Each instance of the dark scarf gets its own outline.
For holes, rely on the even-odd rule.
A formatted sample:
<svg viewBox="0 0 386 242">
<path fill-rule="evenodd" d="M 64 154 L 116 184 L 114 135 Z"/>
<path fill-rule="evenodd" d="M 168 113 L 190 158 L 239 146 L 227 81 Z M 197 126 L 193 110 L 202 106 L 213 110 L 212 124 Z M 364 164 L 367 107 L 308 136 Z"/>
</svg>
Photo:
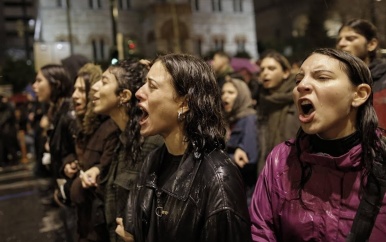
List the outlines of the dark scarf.
<svg viewBox="0 0 386 242">
<path fill-rule="evenodd" d="M 284 107 L 294 102 L 293 100 L 293 96 L 292 91 L 295 86 L 295 83 L 293 79 L 293 75 L 290 76 L 290 77 L 283 81 L 283 82 L 277 90 L 271 93 L 270 94 L 269 90 L 263 88 L 261 91 L 259 106 L 260 114 L 263 116 L 267 116 L 268 114 L 273 112 L 277 110 L 281 110 Z"/>
</svg>

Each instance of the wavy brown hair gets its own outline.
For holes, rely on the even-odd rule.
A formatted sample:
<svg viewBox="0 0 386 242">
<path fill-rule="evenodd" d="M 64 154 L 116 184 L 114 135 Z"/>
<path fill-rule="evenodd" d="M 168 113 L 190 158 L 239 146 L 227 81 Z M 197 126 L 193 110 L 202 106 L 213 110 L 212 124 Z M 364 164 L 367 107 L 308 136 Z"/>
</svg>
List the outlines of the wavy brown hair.
<svg viewBox="0 0 386 242">
<path fill-rule="evenodd" d="M 179 97 L 184 97 L 187 103 L 189 109 L 184 116 L 184 130 L 186 139 L 188 146 L 186 153 L 193 153 L 196 159 L 200 159 L 205 152 L 209 152 L 216 148 L 225 148 L 225 143 L 224 139 L 225 135 L 225 124 L 221 109 L 221 100 L 220 91 L 217 84 L 214 73 L 210 66 L 203 60 L 195 56 L 184 54 L 169 54 L 158 57 L 153 63 L 160 61 L 172 78 L 172 83 L 176 92 Z"/>
</svg>

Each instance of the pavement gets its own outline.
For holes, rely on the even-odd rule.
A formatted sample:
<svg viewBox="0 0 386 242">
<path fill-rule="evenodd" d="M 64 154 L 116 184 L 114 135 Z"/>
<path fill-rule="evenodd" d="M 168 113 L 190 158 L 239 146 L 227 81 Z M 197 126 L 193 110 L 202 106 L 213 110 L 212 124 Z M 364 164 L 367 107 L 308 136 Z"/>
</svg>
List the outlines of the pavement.
<svg viewBox="0 0 386 242">
<path fill-rule="evenodd" d="M 15 165 L 7 167 L 0 167 L 0 242 L 72 242 L 67 233 L 64 224 L 63 213 L 63 209 L 52 205 L 43 205 L 41 201 L 44 188 L 49 185 L 49 180 L 35 177 L 33 173 L 33 162 Z"/>
</svg>

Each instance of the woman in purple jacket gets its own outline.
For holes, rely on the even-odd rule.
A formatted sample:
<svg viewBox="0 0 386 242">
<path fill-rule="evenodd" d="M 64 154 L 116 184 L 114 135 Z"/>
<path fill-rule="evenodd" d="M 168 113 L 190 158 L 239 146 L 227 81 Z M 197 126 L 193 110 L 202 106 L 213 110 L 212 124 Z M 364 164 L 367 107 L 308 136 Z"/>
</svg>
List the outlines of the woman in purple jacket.
<svg viewBox="0 0 386 242">
<path fill-rule="evenodd" d="M 250 208 L 253 241 L 345 241 L 348 236 L 358 231 L 351 230 L 361 199 L 368 190 L 368 181 L 374 180 L 378 190 L 384 179 L 385 169 L 382 164 L 386 159 L 386 148 L 380 132 L 377 128 L 378 122 L 372 104 L 371 75 L 366 65 L 357 58 L 338 50 L 328 49 L 318 49 L 305 59 L 296 78 L 296 86 L 293 91 L 294 100 L 298 110 L 301 127 L 295 139 L 276 146 L 267 158 L 266 165 L 258 179 Z M 373 217 L 374 226 L 369 234 L 369 241 L 383 241 L 386 237 L 386 198 L 379 196 L 379 213 Z"/>
</svg>

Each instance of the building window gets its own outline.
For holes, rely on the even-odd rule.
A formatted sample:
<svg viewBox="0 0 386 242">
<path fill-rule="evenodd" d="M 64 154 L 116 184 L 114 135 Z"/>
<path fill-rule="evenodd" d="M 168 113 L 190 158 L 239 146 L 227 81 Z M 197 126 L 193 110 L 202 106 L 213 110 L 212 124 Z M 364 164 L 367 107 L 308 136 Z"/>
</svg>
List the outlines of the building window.
<svg viewBox="0 0 386 242">
<path fill-rule="evenodd" d="M 192 7 L 195 11 L 199 11 L 199 0 L 190 0 L 190 2 L 192 6 Z"/>
<path fill-rule="evenodd" d="M 245 52 L 246 39 L 243 37 L 239 38 L 237 38 L 236 41 L 237 49 L 237 53 L 241 53 Z"/>
<path fill-rule="evenodd" d="M 102 0 L 89 0 L 89 5 L 90 9 L 100 9 L 102 8 L 101 1 Z"/>
<path fill-rule="evenodd" d="M 55 1 L 57 2 L 57 7 L 61 8 L 65 8 L 67 6 L 66 1 L 67 0 L 59 0 Z"/>
<path fill-rule="evenodd" d="M 196 41 L 196 53 L 200 56 L 202 56 L 202 42 L 203 42 L 201 38 L 197 38 Z"/>
<path fill-rule="evenodd" d="M 131 8 L 131 0 L 119 0 L 118 3 L 119 8 L 123 10 L 127 10 Z"/>
<path fill-rule="evenodd" d="M 98 60 L 98 56 L 97 47 L 96 40 L 92 40 L 92 44 L 93 58 L 94 61 Z"/>
<path fill-rule="evenodd" d="M 212 11 L 215 12 L 221 12 L 222 10 L 222 0 L 212 0 Z"/>
<path fill-rule="evenodd" d="M 94 39 L 92 40 L 92 44 L 93 60 L 96 61 L 105 60 L 105 43 L 104 39 Z"/>
<path fill-rule="evenodd" d="M 224 48 L 225 42 L 224 38 L 220 37 L 216 37 L 215 39 L 214 37 L 214 49 L 217 51 L 224 51 Z"/>
<path fill-rule="evenodd" d="M 242 12 L 243 10 L 243 0 L 233 0 L 233 4 L 234 12 Z"/>
</svg>

